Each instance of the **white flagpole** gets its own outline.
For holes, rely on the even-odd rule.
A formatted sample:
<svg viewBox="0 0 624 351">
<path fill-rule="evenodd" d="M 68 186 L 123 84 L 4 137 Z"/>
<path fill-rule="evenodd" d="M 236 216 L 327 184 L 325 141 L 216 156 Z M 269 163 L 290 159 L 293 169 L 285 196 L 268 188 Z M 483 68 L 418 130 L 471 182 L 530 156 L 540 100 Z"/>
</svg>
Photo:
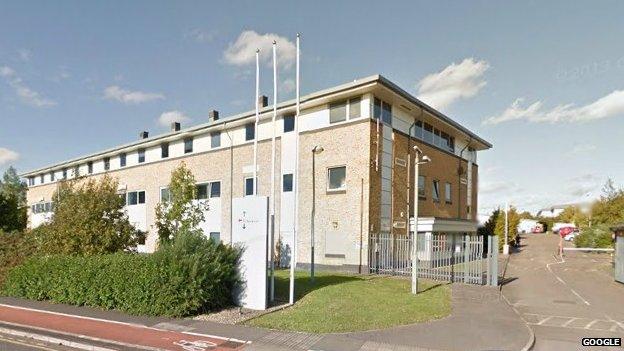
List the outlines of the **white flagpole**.
<svg viewBox="0 0 624 351">
<path fill-rule="evenodd" d="M 275 218 L 275 160 L 276 156 L 275 143 L 276 133 L 275 126 L 277 115 L 277 61 L 276 42 L 274 39 L 273 44 L 273 107 L 272 130 L 271 178 L 271 193 L 270 197 L 271 201 L 270 230 L 270 297 L 270 301 L 274 301 L 274 262 Z"/>
<path fill-rule="evenodd" d="M 255 104 L 255 118 L 254 133 L 253 156 L 254 157 L 253 164 L 253 195 L 257 195 L 257 159 L 258 149 L 257 151 L 258 143 L 257 144 L 258 136 L 259 112 L 259 54 L 260 50 L 257 48 L 256 55 L 256 81 Z"/>
<path fill-rule="evenodd" d="M 290 268 L 290 286 L 289 303 L 294 305 L 294 293 L 295 271 L 297 248 L 298 213 L 299 201 L 298 185 L 299 143 L 299 130 L 300 104 L 300 35 L 298 32 L 296 40 L 296 111 L 294 124 L 295 138 L 295 161 L 293 185 L 295 196 L 294 220 L 293 237 Z"/>
</svg>

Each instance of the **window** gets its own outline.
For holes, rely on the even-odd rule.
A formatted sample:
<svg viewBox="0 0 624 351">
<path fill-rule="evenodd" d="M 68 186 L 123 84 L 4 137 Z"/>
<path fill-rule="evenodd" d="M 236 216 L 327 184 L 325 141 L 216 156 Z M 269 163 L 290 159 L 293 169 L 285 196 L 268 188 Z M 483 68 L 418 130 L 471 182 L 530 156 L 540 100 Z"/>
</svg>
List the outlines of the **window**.
<svg viewBox="0 0 624 351">
<path fill-rule="evenodd" d="M 93 162 L 91 161 L 90 160 L 87 164 L 88 170 L 88 174 L 92 174 L 93 172 Z"/>
<path fill-rule="evenodd" d="M 209 190 L 208 185 L 210 184 L 201 184 L 196 186 L 196 199 L 201 200 L 209 199 L 208 198 L 208 192 Z"/>
<path fill-rule="evenodd" d="M 126 153 L 122 153 L 119 155 L 120 163 L 120 167 L 125 167 L 126 165 Z"/>
<path fill-rule="evenodd" d="M 189 137 L 184 139 L 184 154 L 193 152 L 193 138 L 191 137 Z"/>
<path fill-rule="evenodd" d="M 256 193 L 254 187 L 254 182 L 252 177 L 248 177 L 244 179 L 244 195 L 247 196 L 252 196 Z"/>
<path fill-rule="evenodd" d="M 361 99 L 362 98 L 358 97 L 357 98 L 353 98 L 349 100 L 349 119 L 351 119 L 361 117 Z"/>
<path fill-rule="evenodd" d="M 75 166 L 73 170 L 73 177 L 75 178 L 79 177 L 80 173 L 79 172 L 79 166 Z"/>
<path fill-rule="evenodd" d="M 423 140 L 428 143 L 431 144 L 433 144 L 433 128 L 430 124 L 426 123 L 424 123 L 424 129 Z"/>
<path fill-rule="evenodd" d="M 169 143 L 167 142 L 161 144 L 161 158 L 168 158 L 169 156 Z"/>
<path fill-rule="evenodd" d="M 28 180 L 28 185 L 30 186 L 34 186 L 34 177 L 29 177 Z"/>
<path fill-rule="evenodd" d="M 445 201 L 447 204 L 451 204 L 452 202 L 452 194 L 451 189 L 452 191 L 451 184 L 452 183 L 446 182 L 445 185 Z"/>
<path fill-rule="evenodd" d="M 65 168 L 63 169 L 62 170 L 62 179 L 65 179 L 63 180 L 67 179 L 67 169 Z"/>
<path fill-rule="evenodd" d="M 434 202 L 439 202 L 439 181 L 435 180 L 433 182 L 432 193 L 432 197 Z"/>
<path fill-rule="evenodd" d="M 392 124 L 392 109 L 391 105 L 385 102 L 382 102 L 382 120 L 383 122 L 388 124 Z"/>
<path fill-rule="evenodd" d="M 219 198 L 220 196 L 220 189 L 221 191 L 220 184 L 221 186 L 220 182 L 211 182 L 210 185 L 211 185 L 210 196 L 212 198 Z"/>
<path fill-rule="evenodd" d="M 284 174 L 283 177 L 283 182 L 282 191 L 285 192 L 292 192 L 293 190 L 293 174 Z"/>
<path fill-rule="evenodd" d="M 216 242 L 220 242 L 220 232 L 210 232 L 209 235 L 209 239 L 214 241 Z"/>
<path fill-rule="evenodd" d="M 450 151 L 450 137 L 447 133 L 443 132 L 441 132 L 441 148 L 447 151 Z"/>
<path fill-rule="evenodd" d="M 329 119 L 330 124 L 333 123 L 341 122 L 346 120 L 347 112 L 346 102 L 342 102 L 334 103 L 330 104 L 329 108 L 330 110 L 330 121 Z"/>
<path fill-rule="evenodd" d="M 55 181 L 55 172 L 53 171 L 51 172 L 50 173 L 50 178 L 52 182 Z"/>
<path fill-rule="evenodd" d="M 415 129 L 415 137 L 419 139 L 423 139 L 423 122 L 419 120 L 416 122 Z"/>
<path fill-rule="evenodd" d="M 145 195 L 145 191 L 134 191 L 132 192 L 128 192 L 126 195 L 126 205 L 131 205 L 144 204 L 146 200 Z"/>
<path fill-rule="evenodd" d="M 374 120 L 375 119 L 380 119 L 381 117 L 381 100 L 377 98 L 374 98 L 373 113 Z"/>
<path fill-rule="evenodd" d="M 346 190 L 346 166 L 341 166 L 339 167 L 328 168 L 328 190 Z"/>
<path fill-rule="evenodd" d="M 255 138 L 255 124 L 253 123 L 249 123 L 245 125 L 245 141 L 252 140 Z"/>
<path fill-rule="evenodd" d="M 40 182 L 42 185 L 45 181 L 44 180 L 44 174 L 41 174 L 40 177 Z"/>
<path fill-rule="evenodd" d="M 295 119 L 294 115 L 287 115 L 283 116 L 283 124 L 284 122 L 283 132 L 286 133 L 294 131 L 295 123 Z"/>
<path fill-rule="evenodd" d="M 422 175 L 419 175 L 418 180 L 418 197 L 421 199 L 425 199 L 426 197 L 426 191 L 425 187 L 426 181 L 426 177 Z"/>
<path fill-rule="evenodd" d="M 434 129 L 434 145 L 438 147 L 442 147 L 441 133 L 440 130 L 436 129 Z"/>
<path fill-rule="evenodd" d="M 162 203 L 169 202 L 170 200 L 170 194 L 169 189 L 165 187 L 160 189 L 160 202 Z"/>
<path fill-rule="evenodd" d="M 138 163 L 144 163 L 145 161 L 145 149 L 142 148 L 138 150 Z"/>
<path fill-rule="evenodd" d="M 217 148 L 221 146 L 221 132 L 219 131 L 215 131 L 217 132 L 213 132 L 210 134 L 211 138 L 211 148 Z"/>
<path fill-rule="evenodd" d="M 110 159 L 111 158 L 107 157 L 103 159 L 104 163 L 104 170 L 109 170 L 110 168 Z"/>
</svg>

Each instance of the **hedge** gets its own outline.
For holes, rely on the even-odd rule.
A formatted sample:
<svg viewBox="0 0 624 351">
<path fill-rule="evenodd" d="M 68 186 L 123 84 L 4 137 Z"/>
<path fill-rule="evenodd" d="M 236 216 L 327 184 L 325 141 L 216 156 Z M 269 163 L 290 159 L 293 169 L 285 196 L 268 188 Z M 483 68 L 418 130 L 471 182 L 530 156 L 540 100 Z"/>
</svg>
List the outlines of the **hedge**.
<svg viewBox="0 0 624 351">
<path fill-rule="evenodd" d="M 75 256 L 59 255 L 32 257 L 19 266 L 11 270 L 6 279 L 3 292 L 9 296 L 77 305 L 93 306 L 124 311 L 133 314 L 178 317 L 192 315 L 232 304 L 232 290 L 239 281 L 237 266 L 240 255 L 237 250 L 197 235 L 185 235 L 174 243 L 163 248 L 153 254 L 142 254 L 122 253 L 88 256 Z"/>
</svg>

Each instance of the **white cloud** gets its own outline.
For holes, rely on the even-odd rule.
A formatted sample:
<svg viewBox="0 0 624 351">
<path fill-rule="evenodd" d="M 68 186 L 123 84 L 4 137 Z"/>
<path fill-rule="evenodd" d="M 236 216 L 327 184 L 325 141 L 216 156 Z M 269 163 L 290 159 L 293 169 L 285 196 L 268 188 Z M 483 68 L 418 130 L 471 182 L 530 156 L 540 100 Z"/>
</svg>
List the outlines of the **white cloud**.
<svg viewBox="0 0 624 351">
<path fill-rule="evenodd" d="M 499 115 L 486 118 L 482 124 L 497 124 L 510 121 L 519 120 L 526 120 L 530 122 L 547 122 L 551 123 L 566 122 L 570 123 L 581 122 L 586 122 L 594 120 L 602 119 L 624 114 L 624 90 L 616 90 L 611 93 L 589 104 L 583 106 L 577 107 L 573 104 L 568 104 L 558 105 L 551 109 L 543 109 L 543 102 L 539 100 L 527 106 L 523 106 L 524 98 L 517 98 L 505 111 Z"/>
<path fill-rule="evenodd" d="M 442 70 L 438 72 L 428 75 L 419 81 L 417 85 L 419 99 L 437 109 L 443 109 L 449 106 L 457 100 L 469 98 L 474 96 L 487 84 L 483 77 L 484 73 L 488 70 L 490 66 L 488 62 L 483 60 L 477 61 L 473 58 L 466 58 L 459 64 L 453 63 Z"/>
<path fill-rule="evenodd" d="M 16 71 L 7 66 L 2 66 L 0 69 L 0 77 L 4 78 L 7 83 L 14 91 L 17 96 L 25 103 L 37 107 L 48 107 L 56 105 L 57 103 L 50 99 L 42 97 L 39 93 L 26 86 L 21 77 L 17 75 Z"/>
<path fill-rule="evenodd" d="M 9 162 L 15 161 L 19 159 L 19 154 L 16 152 L 12 150 L 6 148 L 0 147 L 0 165 L 2 165 Z"/>
<path fill-rule="evenodd" d="M 124 103 L 129 104 L 137 104 L 161 99 L 165 98 L 163 94 L 157 93 L 152 93 L 137 91 L 133 91 L 127 90 L 115 85 L 107 87 L 104 91 L 104 98 L 114 100 Z"/>
<path fill-rule="evenodd" d="M 598 149 L 595 145 L 588 143 L 581 143 L 574 145 L 574 147 L 569 151 L 568 155 L 571 156 L 590 154 Z"/>
<path fill-rule="evenodd" d="M 18 52 L 19 59 L 24 62 L 26 62 L 30 61 L 32 55 L 31 54 L 30 50 L 26 49 L 19 49 Z"/>
<path fill-rule="evenodd" d="M 246 66 L 254 63 L 256 50 L 260 48 L 260 58 L 261 62 L 267 65 L 272 65 L 272 44 L 274 40 L 277 42 L 277 47 L 278 65 L 283 68 L 289 68 L 293 66 L 296 58 L 296 47 L 294 43 L 287 38 L 272 33 L 260 34 L 252 30 L 248 30 L 242 32 L 234 42 L 229 44 L 228 48 L 224 51 L 223 58 L 225 63 L 236 66 Z"/>
<path fill-rule="evenodd" d="M 175 110 L 171 111 L 169 111 L 162 113 L 158 119 L 158 122 L 161 126 L 168 127 L 174 122 L 178 122 L 182 123 L 189 122 L 191 119 L 182 112 Z"/>
</svg>

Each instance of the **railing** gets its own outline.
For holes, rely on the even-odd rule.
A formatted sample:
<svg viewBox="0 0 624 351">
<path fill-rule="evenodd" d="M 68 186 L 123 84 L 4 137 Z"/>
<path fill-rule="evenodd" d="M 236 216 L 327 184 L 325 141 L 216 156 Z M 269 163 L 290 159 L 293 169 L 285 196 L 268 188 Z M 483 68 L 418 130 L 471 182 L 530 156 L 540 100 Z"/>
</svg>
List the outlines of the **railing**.
<svg viewBox="0 0 624 351">
<path fill-rule="evenodd" d="M 485 284 L 487 273 L 491 268 L 488 264 L 489 255 L 485 254 L 483 237 L 474 235 L 468 235 L 461 233 L 446 234 L 442 233 L 420 233 L 418 237 L 417 253 L 418 261 L 418 277 L 435 280 L 476 284 Z M 369 272 L 375 274 L 410 275 L 412 270 L 411 254 L 412 250 L 412 236 L 372 233 L 369 237 Z"/>
</svg>

